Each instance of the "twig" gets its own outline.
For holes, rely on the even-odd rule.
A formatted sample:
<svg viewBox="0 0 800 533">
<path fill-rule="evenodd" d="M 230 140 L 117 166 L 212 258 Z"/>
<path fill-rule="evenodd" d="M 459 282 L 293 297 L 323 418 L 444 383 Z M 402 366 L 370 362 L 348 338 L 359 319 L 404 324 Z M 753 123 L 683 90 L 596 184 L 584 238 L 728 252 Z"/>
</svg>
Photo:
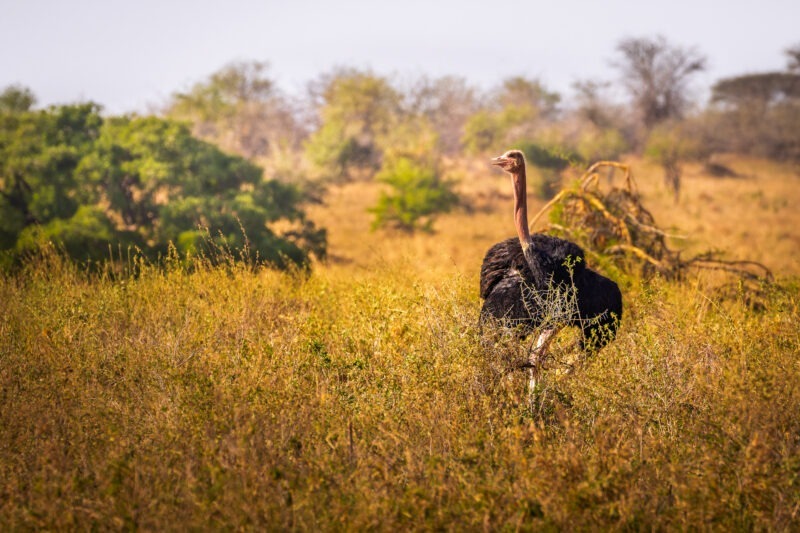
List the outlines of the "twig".
<svg viewBox="0 0 800 533">
<path fill-rule="evenodd" d="M 606 249 L 606 253 L 616 253 L 620 251 L 629 252 L 642 259 L 656 266 L 659 270 L 663 270 L 663 264 L 641 249 L 633 245 L 619 244 L 610 247 Z"/>
</svg>

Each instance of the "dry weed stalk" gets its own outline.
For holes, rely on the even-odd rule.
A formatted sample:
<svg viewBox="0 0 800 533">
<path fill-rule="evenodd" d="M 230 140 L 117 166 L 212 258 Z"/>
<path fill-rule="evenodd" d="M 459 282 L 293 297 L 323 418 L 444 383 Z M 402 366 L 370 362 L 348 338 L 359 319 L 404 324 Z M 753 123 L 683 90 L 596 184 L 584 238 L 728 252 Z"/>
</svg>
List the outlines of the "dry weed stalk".
<svg viewBox="0 0 800 533">
<path fill-rule="evenodd" d="M 534 216 L 530 224 L 531 232 L 544 213 L 551 211 L 551 221 L 547 228 L 581 244 L 589 254 L 605 259 L 624 271 L 631 273 L 638 271 L 647 276 L 658 273 L 670 279 L 682 279 L 689 269 L 717 270 L 735 274 L 744 282 L 758 283 L 772 280 L 772 274 L 768 268 L 759 262 L 746 260 L 734 261 L 721 259 L 718 252 L 707 251 L 687 259 L 681 258 L 681 251 L 671 249 L 667 243 L 667 238 L 683 238 L 666 232 L 658 227 L 652 214 L 643 206 L 629 166 L 618 162 L 601 161 L 592 165 L 575 184 L 563 189 Z M 611 184 L 606 188 L 600 186 L 600 170 L 606 168 L 611 176 L 618 170 L 623 172 L 622 185 Z"/>
</svg>

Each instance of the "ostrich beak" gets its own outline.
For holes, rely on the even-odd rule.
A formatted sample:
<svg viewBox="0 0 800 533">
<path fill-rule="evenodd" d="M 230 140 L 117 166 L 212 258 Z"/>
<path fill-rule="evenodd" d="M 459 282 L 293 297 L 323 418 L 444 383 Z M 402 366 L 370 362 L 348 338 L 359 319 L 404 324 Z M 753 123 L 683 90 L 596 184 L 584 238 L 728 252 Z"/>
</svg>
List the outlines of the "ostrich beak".
<svg viewBox="0 0 800 533">
<path fill-rule="evenodd" d="M 508 158 L 502 157 L 504 156 L 500 156 L 495 158 L 491 159 L 491 164 L 497 166 L 502 166 L 508 162 Z"/>
</svg>

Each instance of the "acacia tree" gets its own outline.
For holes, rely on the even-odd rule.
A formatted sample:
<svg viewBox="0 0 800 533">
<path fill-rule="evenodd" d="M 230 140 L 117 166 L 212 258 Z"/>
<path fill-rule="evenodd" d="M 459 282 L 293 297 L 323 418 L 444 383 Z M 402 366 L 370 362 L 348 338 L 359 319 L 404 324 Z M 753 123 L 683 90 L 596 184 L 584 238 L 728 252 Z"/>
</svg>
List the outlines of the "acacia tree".
<svg viewBox="0 0 800 533">
<path fill-rule="evenodd" d="M 792 70 L 797 59 L 800 55 L 800 47 L 786 51 L 789 58 L 788 71 L 767 72 L 742 75 L 718 80 L 712 88 L 711 108 L 707 117 L 714 127 L 710 128 L 712 140 L 720 149 L 733 150 L 781 159 L 800 160 L 800 90 L 800 71 Z M 716 131 L 724 131 L 726 135 L 718 135 Z"/>
<path fill-rule="evenodd" d="M 672 190 L 677 201 L 679 194 L 681 179 L 680 157 L 683 152 L 664 146 L 664 139 L 676 139 L 680 138 L 679 123 L 689 106 L 689 82 L 693 75 L 705 69 L 707 60 L 695 49 L 672 45 L 662 35 L 654 38 L 630 38 L 621 40 L 617 46 L 620 58 L 612 64 L 619 69 L 622 81 L 630 96 L 634 112 L 634 143 L 654 154 L 662 166 L 665 181 Z"/>
<path fill-rule="evenodd" d="M 787 100 L 800 98 L 800 74 L 792 72 L 767 72 L 761 73 L 749 74 L 718 80 L 712 88 L 712 103 L 721 103 L 730 107 L 757 106 L 761 111 L 765 111 L 770 107 L 779 105 Z"/>
<path fill-rule="evenodd" d="M 619 42 L 617 49 L 620 56 L 618 60 L 612 63 L 620 72 L 622 82 L 630 95 L 638 123 L 645 133 L 664 121 L 678 119 L 682 117 L 689 104 L 688 84 L 693 75 L 705 69 L 706 65 L 706 58 L 693 48 L 684 48 L 670 44 L 662 35 L 655 38 L 628 38 Z"/>
</svg>

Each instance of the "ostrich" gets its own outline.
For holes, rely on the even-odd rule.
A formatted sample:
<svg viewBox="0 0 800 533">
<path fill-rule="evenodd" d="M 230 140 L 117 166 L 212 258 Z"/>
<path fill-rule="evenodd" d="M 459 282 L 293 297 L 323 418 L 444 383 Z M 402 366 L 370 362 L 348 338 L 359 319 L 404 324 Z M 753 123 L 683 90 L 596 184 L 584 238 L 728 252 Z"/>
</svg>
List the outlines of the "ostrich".
<svg viewBox="0 0 800 533">
<path fill-rule="evenodd" d="M 563 326 L 579 326 L 582 331 L 581 348 L 588 352 L 595 352 L 613 339 L 622 315 L 622 296 L 615 282 L 586 267 L 584 251 L 577 245 L 569 241 L 540 233 L 530 234 L 528 224 L 526 190 L 526 168 L 524 154 L 518 150 L 510 150 L 491 162 L 511 175 L 514 193 L 514 215 L 517 237 L 497 243 L 488 250 L 482 263 L 480 277 L 480 296 L 484 301 L 481 311 L 481 323 L 492 318 L 504 326 L 516 328 L 523 338 L 537 328 L 543 328 L 529 356 L 529 393 L 534 392 L 549 343 Z"/>
</svg>

